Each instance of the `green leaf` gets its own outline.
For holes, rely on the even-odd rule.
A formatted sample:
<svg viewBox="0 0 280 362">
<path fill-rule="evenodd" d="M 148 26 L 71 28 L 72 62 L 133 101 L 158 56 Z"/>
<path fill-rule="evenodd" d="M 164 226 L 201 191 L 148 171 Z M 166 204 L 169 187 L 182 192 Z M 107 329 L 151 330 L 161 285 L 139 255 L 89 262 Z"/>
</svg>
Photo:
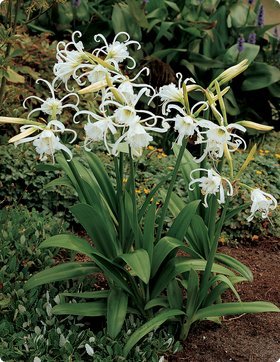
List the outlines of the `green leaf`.
<svg viewBox="0 0 280 362">
<path fill-rule="evenodd" d="M 175 279 L 174 279 L 170 281 L 167 287 L 167 296 L 170 308 L 175 309 L 181 309 L 182 307 L 183 301 L 183 297 L 182 290 L 179 285 L 177 280 Z"/>
<path fill-rule="evenodd" d="M 145 305 L 144 310 L 153 309 L 151 308 L 158 307 L 162 307 L 167 308 L 169 305 L 168 301 L 166 297 L 158 297 L 160 298 L 155 298 L 151 300 Z"/>
<path fill-rule="evenodd" d="M 226 265 L 232 269 L 237 272 L 247 280 L 251 282 L 253 281 L 253 275 L 250 269 L 245 265 L 239 261 L 232 257 L 228 255 L 220 253 L 216 253 L 215 257 L 215 261 L 216 260 Z"/>
<path fill-rule="evenodd" d="M 125 262 L 132 270 L 144 283 L 148 284 L 150 278 L 151 270 L 151 266 L 149 256 L 146 250 L 142 249 L 138 249 L 133 252 L 125 254 L 119 255 L 118 257 L 125 261 Z"/>
<path fill-rule="evenodd" d="M 113 185 L 105 169 L 103 164 L 99 158 L 98 157 L 98 156 L 91 152 L 85 152 L 85 156 L 91 171 L 95 177 L 97 182 L 103 193 L 111 209 L 116 213 L 116 197 Z"/>
<path fill-rule="evenodd" d="M 197 210 L 200 200 L 196 200 L 189 203 L 181 210 L 179 214 L 175 219 L 166 236 L 170 236 L 182 241 L 184 238 L 191 222 Z"/>
<path fill-rule="evenodd" d="M 228 65 L 230 66 L 239 62 L 245 59 L 248 59 L 249 63 L 253 62 L 257 56 L 259 52 L 260 48 L 260 46 L 248 43 L 244 43 L 242 52 L 238 52 L 238 46 L 239 45 L 235 44 L 227 50 L 224 56 L 224 62 Z"/>
<path fill-rule="evenodd" d="M 147 252 L 149 256 L 151 264 L 152 262 L 154 246 L 155 229 L 156 209 L 157 207 L 155 199 L 152 204 L 149 207 L 146 215 L 144 221 L 143 242 L 143 249 L 147 251 Z"/>
<path fill-rule="evenodd" d="M 203 308 L 197 311 L 193 318 L 193 321 L 202 320 L 211 317 L 230 315 L 248 313 L 252 313 L 275 312 L 280 312 L 280 309 L 272 303 L 260 301 L 255 302 L 244 302 L 226 303 L 218 304 Z"/>
<path fill-rule="evenodd" d="M 154 253 L 152 263 L 152 270 L 151 274 L 153 278 L 157 272 L 164 261 L 166 262 L 166 259 L 168 255 L 174 251 L 177 251 L 179 247 L 185 246 L 183 245 L 185 244 L 181 241 L 172 237 L 166 236 L 158 241 L 158 242 L 154 248 Z"/>
<path fill-rule="evenodd" d="M 176 52 L 186 53 L 187 51 L 187 49 L 169 48 L 167 49 L 159 50 L 153 53 L 151 56 L 152 57 L 163 59 L 164 58 L 171 54 L 178 53 Z"/>
<path fill-rule="evenodd" d="M 136 0 L 127 0 L 127 2 L 131 16 L 133 17 L 140 27 L 144 28 L 148 28 L 149 26 L 149 24 L 146 18 L 143 6 L 142 6 L 141 2 L 140 2 Z"/>
<path fill-rule="evenodd" d="M 69 187 L 73 190 L 75 191 L 75 187 L 74 189 L 73 185 L 67 176 L 65 177 L 60 177 L 51 181 L 45 185 L 44 186 L 43 188 L 46 190 L 47 189 L 59 186 L 65 186 Z"/>
<path fill-rule="evenodd" d="M 90 257 L 91 257 L 91 254 L 96 250 L 84 239 L 82 239 L 74 235 L 68 234 L 63 234 L 59 235 L 53 236 L 47 239 L 40 244 L 39 248 L 50 248 L 48 247 L 62 248 L 69 249 L 75 251 L 79 253 L 82 253 Z"/>
<path fill-rule="evenodd" d="M 191 319 L 193 315 L 198 307 L 197 302 L 198 302 L 199 282 L 199 278 L 198 274 L 195 270 L 191 269 L 189 273 L 188 283 L 187 294 L 187 298 L 186 313 L 187 317 Z"/>
<path fill-rule="evenodd" d="M 165 322 L 169 319 L 174 317 L 179 316 L 184 314 L 185 313 L 179 310 L 173 309 L 171 310 L 163 311 L 137 329 L 130 337 L 124 347 L 123 351 L 124 357 L 128 357 L 127 356 L 131 350 L 135 345 L 141 339 L 150 332 L 156 329 Z"/>
<path fill-rule="evenodd" d="M 259 62 L 255 62 L 246 70 L 245 74 L 246 78 L 242 85 L 242 90 L 246 91 L 250 91 L 265 88 L 279 81 L 280 79 L 280 70 L 274 66 L 269 65 L 265 63 Z"/>
<path fill-rule="evenodd" d="M 61 296 L 68 297 L 78 298 L 91 299 L 100 299 L 107 298 L 109 295 L 109 290 L 100 290 L 102 291 L 87 292 L 67 293 L 69 292 L 60 293 Z"/>
<path fill-rule="evenodd" d="M 122 328 L 127 313 L 128 299 L 128 295 L 122 289 L 113 288 L 110 292 L 108 299 L 107 306 L 107 333 L 111 338 L 115 339 L 120 332 Z"/>
<path fill-rule="evenodd" d="M 52 308 L 52 312 L 57 315 L 74 315 L 90 317 L 103 316 L 107 315 L 106 314 L 107 308 L 105 302 L 90 302 L 86 303 L 67 303 L 59 304 L 55 306 Z"/>
<path fill-rule="evenodd" d="M 7 73 L 6 78 L 9 82 L 16 83 L 25 83 L 25 78 L 19 74 L 9 67 L 7 67 Z"/>
<path fill-rule="evenodd" d="M 202 54 L 193 52 L 189 52 L 189 56 L 188 59 L 191 63 L 197 67 L 202 70 L 209 70 L 209 68 L 213 69 L 216 68 L 220 69 L 221 67 L 222 69 L 225 67 L 223 62 L 219 60 L 213 59 Z"/>
<path fill-rule="evenodd" d="M 201 260 L 191 259 L 184 257 L 178 257 L 176 260 L 175 265 L 175 269 L 176 275 L 183 273 L 192 269 L 196 270 L 197 271 L 204 271 L 206 266 L 207 261 L 205 260 Z M 214 273 L 218 273 L 226 275 L 233 276 L 235 275 L 232 271 L 218 264 L 214 263 L 211 272 Z"/>
<path fill-rule="evenodd" d="M 97 250 L 108 257 L 113 258 L 117 256 L 118 252 L 118 247 L 116 239 L 116 232 L 111 220 L 112 219 L 105 219 L 101 209 L 100 209 L 99 205 L 95 206 L 88 205 L 83 203 L 73 205 L 70 209 L 73 214 L 79 221 L 86 231 L 92 240 Z"/>
<path fill-rule="evenodd" d="M 34 275 L 28 280 L 24 286 L 24 290 L 29 290 L 40 285 L 48 283 L 76 278 L 95 273 L 100 272 L 100 270 L 95 263 L 91 262 L 84 263 L 72 262 L 68 262 L 70 263 L 65 263 L 42 271 Z"/>
</svg>

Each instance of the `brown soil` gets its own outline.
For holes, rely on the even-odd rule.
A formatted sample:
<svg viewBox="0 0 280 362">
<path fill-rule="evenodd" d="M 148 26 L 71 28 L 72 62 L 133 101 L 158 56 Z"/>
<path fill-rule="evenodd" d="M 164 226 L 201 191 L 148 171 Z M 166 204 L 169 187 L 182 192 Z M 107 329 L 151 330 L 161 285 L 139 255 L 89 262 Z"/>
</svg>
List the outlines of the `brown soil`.
<svg viewBox="0 0 280 362">
<path fill-rule="evenodd" d="M 230 318 L 226 317 L 221 326 L 209 322 L 203 322 L 193 327 L 188 338 L 183 344 L 183 350 L 175 355 L 168 358 L 169 362 L 183 361 L 194 362 L 224 362 L 228 361 L 237 362 L 277 362 L 280 358 L 280 313 L 264 313 L 260 314 L 249 314 Z M 243 283 L 236 287 L 243 301 L 252 301 L 263 300 L 273 302 L 280 307 L 280 275 L 279 271 L 280 261 L 280 239 L 276 240 L 274 239 L 259 240 L 255 245 L 244 245 L 234 248 L 224 246 L 219 248 L 220 251 L 236 258 L 251 268 L 255 280 L 251 283 Z M 226 296 L 227 300 L 232 297 Z"/>
</svg>

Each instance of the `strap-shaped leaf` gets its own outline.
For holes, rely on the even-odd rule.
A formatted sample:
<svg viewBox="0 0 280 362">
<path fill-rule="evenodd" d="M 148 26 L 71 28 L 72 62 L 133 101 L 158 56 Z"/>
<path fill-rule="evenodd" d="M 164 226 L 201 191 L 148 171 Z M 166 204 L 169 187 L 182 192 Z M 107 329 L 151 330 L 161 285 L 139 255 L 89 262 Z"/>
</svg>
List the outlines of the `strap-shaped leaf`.
<svg viewBox="0 0 280 362">
<path fill-rule="evenodd" d="M 181 241 L 175 238 L 168 236 L 166 236 L 158 241 L 158 242 L 154 248 L 154 252 L 152 264 L 152 270 L 151 274 L 153 278 L 156 273 L 163 262 L 167 257 L 169 255 L 173 252 L 178 250 L 179 247 L 184 247 L 184 243 Z M 174 253 L 172 255 L 174 258 Z"/>
<path fill-rule="evenodd" d="M 239 261 L 232 257 L 228 255 L 220 253 L 216 253 L 215 258 L 218 261 L 231 268 L 237 272 L 246 279 L 251 282 L 253 281 L 253 275 L 250 269 L 245 265 Z"/>
<path fill-rule="evenodd" d="M 98 184 L 102 191 L 110 207 L 114 212 L 116 215 L 116 197 L 114 189 L 111 181 L 105 169 L 103 164 L 98 157 L 98 156 L 93 153 L 90 153 L 86 152 L 85 154 L 89 166 L 98 183 Z"/>
<path fill-rule="evenodd" d="M 175 309 L 180 309 L 182 308 L 183 300 L 183 296 L 181 287 L 179 285 L 177 280 L 175 279 L 174 279 L 170 281 L 167 287 L 167 296 L 170 308 Z"/>
<path fill-rule="evenodd" d="M 148 310 L 155 307 L 163 307 L 168 308 L 169 304 L 167 298 L 165 297 L 161 297 L 150 300 L 146 305 L 145 304 L 144 310 Z"/>
<path fill-rule="evenodd" d="M 64 176 L 62 177 L 60 177 L 51 181 L 44 186 L 44 189 L 46 189 L 58 186 L 65 186 L 69 187 L 74 190 L 75 190 L 72 183 L 71 182 L 68 177 Z"/>
<path fill-rule="evenodd" d="M 178 257 L 172 259 L 165 265 L 164 269 L 162 269 L 161 273 L 156 274 L 155 281 L 151 294 L 151 298 L 156 298 L 160 293 L 166 287 L 170 281 L 176 277 L 176 275 L 184 273 L 190 271 L 191 269 L 199 271 L 204 271 L 207 263 L 205 260 L 195 259 L 183 257 L 184 258 Z M 225 275 L 234 276 L 235 274 L 230 270 L 218 264 L 214 263 L 212 267 L 212 273 L 220 273 Z"/>
<path fill-rule="evenodd" d="M 198 302 L 199 282 L 199 278 L 197 273 L 195 270 L 191 269 L 189 273 L 188 283 L 187 294 L 187 299 L 186 312 L 187 318 L 191 319 L 194 313 L 198 307 L 197 302 Z"/>
<path fill-rule="evenodd" d="M 68 297 L 78 298 L 89 299 L 106 299 L 109 295 L 109 290 L 101 290 L 99 291 L 90 292 L 86 292 L 68 293 L 69 292 L 60 293 L 61 296 Z"/>
<path fill-rule="evenodd" d="M 166 310 L 160 313 L 137 329 L 130 337 L 124 347 L 123 351 L 124 357 L 128 357 L 127 356 L 131 350 L 135 345 L 141 339 L 150 332 L 156 329 L 170 318 L 173 318 L 185 314 L 181 310 L 173 309 L 169 310 Z"/>
<path fill-rule="evenodd" d="M 208 256 L 210 248 L 210 242 L 208 234 L 208 229 L 204 222 L 204 221 L 201 216 L 195 214 L 191 221 L 191 230 L 188 231 L 186 235 L 189 242 L 191 246 L 194 250 L 205 258 Z"/>
<path fill-rule="evenodd" d="M 195 214 L 197 209 L 200 202 L 200 200 L 197 200 L 193 201 L 188 204 L 183 208 L 175 219 L 167 234 L 169 236 L 171 236 L 178 239 L 182 241 L 184 238 L 191 222 Z"/>
<path fill-rule="evenodd" d="M 155 229 L 156 209 L 156 202 L 154 199 L 154 201 L 149 207 L 145 216 L 144 222 L 143 241 L 143 247 L 147 252 L 149 256 L 151 264 L 152 262 L 154 248 L 155 234 Z"/>
<path fill-rule="evenodd" d="M 108 299 L 107 306 L 107 333 L 111 338 L 115 339 L 120 332 L 122 328 L 127 313 L 128 301 L 128 295 L 122 290 L 117 288 L 113 288 L 110 292 Z"/>
<path fill-rule="evenodd" d="M 57 281 L 62 281 L 66 280 L 80 277 L 94 273 L 100 272 L 100 270 L 95 263 L 91 262 L 84 263 L 72 262 L 68 262 L 70 263 L 65 263 L 42 271 L 32 276 L 27 282 L 24 287 L 25 290 L 29 290 L 40 285 Z"/>
<path fill-rule="evenodd" d="M 205 296 L 201 296 L 201 300 L 203 300 L 203 306 L 209 306 L 215 303 L 221 296 L 225 291 L 229 289 L 229 285 L 227 283 L 223 282 L 222 282 L 218 284 L 207 294 L 206 299 Z M 233 285 L 240 282 L 246 281 L 246 279 L 242 277 L 236 276 L 232 277 L 228 277 L 228 278 L 232 284 Z"/>
<path fill-rule="evenodd" d="M 149 256 L 146 250 L 142 249 L 139 249 L 135 251 L 134 252 L 120 255 L 119 258 L 120 258 L 125 261 L 125 262 L 131 269 L 144 283 L 148 284 L 148 283 L 150 279 L 151 270 L 151 266 Z"/>
<path fill-rule="evenodd" d="M 69 249 L 89 256 L 96 250 L 84 239 L 82 239 L 74 235 L 68 234 L 61 234 L 59 235 L 53 236 L 45 240 L 40 244 L 39 248 L 50 248 L 48 247 L 62 248 Z"/>
<path fill-rule="evenodd" d="M 116 240 L 116 232 L 111 220 L 112 219 L 105 219 L 103 215 L 98 206 L 92 206 L 82 203 L 84 204 L 77 204 L 70 208 L 70 209 L 73 214 L 79 221 L 85 229 L 88 234 L 92 240 L 97 250 L 109 258 L 113 258 L 117 256 L 118 252 L 118 246 Z"/>
<path fill-rule="evenodd" d="M 52 312 L 57 315 L 72 315 L 85 316 L 90 317 L 105 316 L 107 311 L 106 302 L 98 301 L 98 302 L 76 303 L 67 303 L 59 304 L 55 306 L 52 308 Z"/>
<path fill-rule="evenodd" d="M 280 312 L 279 308 L 270 302 L 258 301 L 256 302 L 243 302 L 225 303 L 217 304 L 201 309 L 197 311 L 193 318 L 193 322 L 197 320 L 202 320 L 211 317 L 230 315 L 246 313 L 252 313 L 275 312 Z"/>
</svg>

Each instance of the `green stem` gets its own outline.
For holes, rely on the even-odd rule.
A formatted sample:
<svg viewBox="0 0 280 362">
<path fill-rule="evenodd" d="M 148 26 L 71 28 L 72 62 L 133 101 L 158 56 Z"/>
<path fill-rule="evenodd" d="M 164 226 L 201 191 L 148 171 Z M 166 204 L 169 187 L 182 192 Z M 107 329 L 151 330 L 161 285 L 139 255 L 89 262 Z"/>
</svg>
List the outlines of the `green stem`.
<svg viewBox="0 0 280 362">
<path fill-rule="evenodd" d="M 219 238 L 225 218 L 226 214 L 228 208 L 229 198 L 227 198 L 224 206 L 223 211 L 218 223 L 215 234 L 214 235 L 212 240 L 210 240 L 211 246 L 210 252 L 208 256 L 206 267 L 202 278 L 201 287 L 199 295 L 199 306 L 203 301 L 206 296 L 207 296 L 208 286 L 209 279 L 211 278 L 211 272 L 215 258 L 216 252 L 217 252 L 218 242 Z"/>
<path fill-rule="evenodd" d="M 117 157 L 114 157 L 114 163 L 116 179 L 117 188 L 118 210 L 119 233 L 119 237 L 120 243 L 122 247 L 123 252 L 125 252 L 125 232 L 124 217 L 125 213 L 124 213 L 123 192 L 123 155 L 124 154 L 120 153 L 119 158 L 119 163 Z"/>
<path fill-rule="evenodd" d="M 136 194 L 135 189 L 136 191 L 135 178 L 135 171 L 134 162 L 132 156 L 131 148 L 129 148 L 130 166 L 130 178 L 131 194 L 133 210 L 133 225 L 134 225 L 133 229 L 134 229 L 135 245 L 136 249 L 138 249 L 142 246 L 140 246 L 140 241 L 138 223 L 137 209 Z"/>
<path fill-rule="evenodd" d="M 180 165 L 183 157 L 187 142 L 187 139 L 185 138 L 182 143 L 177 159 L 175 165 L 172 176 L 166 196 L 164 202 L 162 209 L 161 216 L 159 221 L 159 225 L 157 231 L 157 236 L 156 241 L 159 241 L 161 237 L 162 232 L 165 219 L 171 196 L 177 176 L 179 168 Z"/>
</svg>

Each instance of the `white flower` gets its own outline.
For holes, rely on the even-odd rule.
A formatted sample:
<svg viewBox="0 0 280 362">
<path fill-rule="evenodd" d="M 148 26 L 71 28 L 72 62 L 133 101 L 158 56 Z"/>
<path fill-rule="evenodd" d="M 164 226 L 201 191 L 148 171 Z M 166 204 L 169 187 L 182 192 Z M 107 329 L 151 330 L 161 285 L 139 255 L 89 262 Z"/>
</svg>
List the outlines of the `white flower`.
<svg viewBox="0 0 280 362">
<path fill-rule="evenodd" d="M 169 113 L 171 109 L 172 108 L 167 108 L 167 105 L 172 102 L 181 103 L 183 106 L 184 102 L 184 95 L 182 85 L 182 83 L 186 84 L 189 82 L 195 83 L 195 81 L 191 78 L 187 78 L 183 81 L 182 82 L 183 77 L 181 73 L 177 73 L 176 76 L 178 79 L 178 86 L 177 86 L 173 83 L 160 87 L 159 91 L 157 95 L 158 96 L 160 97 L 162 102 L 163 102 L 162 107 L 162 113 L 165 115 Z M 187 88 L 190 91 L 200 87 L 196 85 L 188 85 Z"/>
<path fill-rule="evenodd" d="M 138 44 L 137 51 L 141 48 L 140 44 L 136 41 L 130 40 L 130 36 L 125 32 L 119 32 L 114 38 L 112 43 L 109 45 L 106 39 L 102 34 L 95 35 L 94 40 L 99 43 L 101 39 L 105 44 L 105 46 L 95 49 L 93 53 L 97 56 L 100 56 L 100 54 L 105 54 L 105 61 L 114 65 L 118 70 L 118 64 L 122 62 L 127 59 L 131 60 L 133 64 L 130 69 L 135 67 L 136 63 L 134 59 L 130 56 L 127 47 L 132 44 Z M 124 35 L 126 37 L 125 41 L 121 42 L 117 40 L 119 37 Z"/>
<path fill-rule="evenodd" d="M 57 80 L 62 80 L 65 84 L 67 90 L 68 88 L 67 83 L 71 76 L 74 76 L 74 78 L 77 78 L 76 73 L 77 70 L 88 65 L 87 61 L 88 57 L 84 51 L 84 47 L 82 41 L 76 42 L 75 39 L 76 36 L 80 37 L 83 35 L 79 31 L 75 31 L 72 35 L 72 41 L 67 44 L 62 41 L 57 44 L 57 55 L 56 55 L 58 62 L 54 66 L 53 70 L 56 77 L 53 82 L 54 85 Z M 72 46 L 75 50 L 69 50 Z"/>
<path fill-rule="evenodd" d="M 94 351 L 92 347 L 88 344 L 86 342 L 85 347 L 86 351 L 89 356 L 93 356 L 94 355 Z"/>
<path fill-rule="evenodd" d="M 33 141 L 33 145 L 36 147 L 36 151 L 40 154 L 40 160 L 45 161 L 50 155 L 52 158 L 53 163 L 54 161 L 54 154 L 56 150 L 63 150 L 68 154 L 70 159 L 72 158 L 72 154 L 70 150 L 64 145 L 60 141 L 59 137 L 55 135 L 58 133 L 71 132 L 75 135 L 70 143 L 76 139 L 76 132 L 70 129 L 65 128 L 65 126 L 60 122 L 56 120 L 52 120 L 46 125 L 39 126 L 35 125 L 25 125 L 20 128 L 21 133 L 9 140 L 9 142 L 14 142 L 16 146 L 19 144 Z M 27 137 L 31 134 L 39 130 L 41 132 L 35 136 Z"/>
<path fill-rule="evenodd" d="M 110 117 L 103 113 L 100 116 L 96 113 L 88 111 L 81 111 L 76 113 L 74 117 L 74 123 L 77 116 L 84 114 L 88 115 L 88 123 L 84 127 L 86 135 L 84 146 L 87 151 L 89 151 L 92 149 L 88 146 L 93 142 L 104 141 L 105 146 L 110 154 L 110 150 L 107 141 L 108 130 L 113 134 L 117 133 L 116 125 L 113 121 L 113 117 Z M 96 121 L 92 123 L 92 117 Z"/>
<path fill-rule="evenodd" d="M 41 362 L 41 359 L 40 358 L 36 356 L 35 358 L 34 356 L 33 362 Z M 0 362 L 2 361 L 3 362 L 0 358 Z"/>
<path fill-rule="evenodd" d="M 228 185 L 229 189 L 227 193 L 228 197 L 233 195 L 233 189 L 231 183 L 226 178 L 222 178 L 219 174 L 212 169 L 206 170 L 208 169 L 199 168 L 192 171 L 190 175 L 191 180 L 192 180 L 189 184 L 189 189 L 192 190 L 191 186 L 196 183 L 199 183 L 199 186 L 203 195 L 205 194 L 203 206 L 208 207 L 207 199 L 208 195 L 214 195 L 219 193 L 219 198 L 216 200 L 221 204 L 225 202 L 225 192 L 224 188 L 223 181 Z M 199 171 L 206 172 L 208 176 L 204 176 L 194 179 L 192 174 Z"/>
<path fill-rule="evenodd" d="M 257 211 L 261 211 L 262 213 L 262 218 L 267 218 L 268 216 L 269 210 L 274 210 L 277 206 L 277 202 L 275 198 L 272 195 L 260 190 L 261 189 L 254 189 L 251 193 L 251 198 L 252 202 L 251 211 L 250 209 L 251 215 L 246 220 L 251 221 Z"/>
<path fill-rule="evenodd" d="M 233 152 L 237 150 L 242 143 L 246 149 L 246 144 L 243 138 L 231 132 L 232 129 L 236 129 L 245 132 L 246 130 L 244 127 L 237 124 L 230 124 L 227 126 L 219 126 L 214 123 L 206 120 L 202 120 L 198 122 L 198 126 L 209 129 L 206 131 L 200 131 L 196 144 L 200 144 L 205 143 L 206 145 L 204 152 L 200 158 L 195 161 L 199 163 L 208 155 L 213 159 L 221 158 L 223 156 L 225 147 L 228 147 L 228 151 Z M 202 136 L 205 135 L 205 138 Z"/>
<path fill-rule="evenodd" d="M 26 101 L 30 99 L 34 99 L 38 101 L 43 102 L 42 103 L 41 107 L 36 108 L 31 111 L 28 115 L 28 119 L 34 112 L 40 111 L 51 116 L 52 120 L 57 119 L 57 116 L 61 114 L 64 108 L 72 108 L 77 111 L 78 111 L 79 98 L 77 94 L 75 93 L 71 93 L 67 95 L 60 100 L 55 97 L 55 94 L 53 86 L 46 80 L 42 79 L 37 79 L 36 83 L 40 82 L 44 82 L 48 86 L 51 93 L 51 99 L 50 97 L 45 100 L 39 97 L 35 96 L 31 96 L 25 99 L 23 103 L 24 108 L 28 108 L 26 106 Z M 69 97 L 70 97 L 73 96 L 77 98 L 76 104 L 68 103 L 63 105 L 63 101 Z"/>
</svg>

